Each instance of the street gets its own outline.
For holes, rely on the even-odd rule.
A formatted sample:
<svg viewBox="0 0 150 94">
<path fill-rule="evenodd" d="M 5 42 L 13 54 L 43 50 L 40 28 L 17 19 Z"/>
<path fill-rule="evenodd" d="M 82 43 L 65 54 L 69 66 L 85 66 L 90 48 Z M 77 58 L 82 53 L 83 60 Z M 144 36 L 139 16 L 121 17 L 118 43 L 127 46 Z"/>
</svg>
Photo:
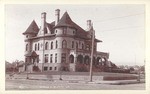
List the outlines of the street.
<svg viewBox="0 0 150 94">
<path fill-rule="evenodd" d="M 71 81 L 67 82 L 69 81 L 63 81 L 57 80 L 53 81 L 41 80 L 34 80 L 18 79 L 6 79 L 6 90 L 144 90 L 145 88 L 145 83 L 128 84 L 121 85 L 117 85 L 103 84 L 97 84 L 81 82 Z"/>
</svg>

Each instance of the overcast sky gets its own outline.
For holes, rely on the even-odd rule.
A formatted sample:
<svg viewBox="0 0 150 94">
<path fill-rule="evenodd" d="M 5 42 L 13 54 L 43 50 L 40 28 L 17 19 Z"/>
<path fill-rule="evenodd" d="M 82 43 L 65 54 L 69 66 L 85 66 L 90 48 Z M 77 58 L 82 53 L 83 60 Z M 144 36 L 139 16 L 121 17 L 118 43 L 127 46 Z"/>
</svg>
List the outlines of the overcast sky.
<svg viewBox="0 0 150 94">
<path fill-rule="evenodd" d="M 144 65 L 145 37 L 145 26 L 144 28 L 145 20 L 145 6 L 136 4 L 132 5 L 133 4 L 127 5 L 123 4 L 117 5 L 113 5 L 109 4 L 111 5 L 6 5 L 5 8 L 5 26 L 6 34 L 5 32 L 6 37 L 5 42 L 5 57 L 7 61 L 11 62 L 16 60 L 24 60 L 24 37 L 22 34 L 28 27 L 33 20 L 35 20 L 39 27 L 41 23 L 41 13 L 46 11 L 47 15 L 47 22 L 51 22 L 54 21 L 55 15 L 55 9 L 60 9 L 60 17 L 62 16 L 65 11 L 67 11 L 70 16 L 72 20 L 84 29 L 86 29 L 86 21 L 90 19 L 91 20 L 92 20 L 96 35 L 96 39 L 97 38 L 103 41 L 102 43 L 98 43 L 98 51 L 107 52 L 109 52 L 110 56 L 109 60 L 113 62 L 117 65 Z"/>
</svg>

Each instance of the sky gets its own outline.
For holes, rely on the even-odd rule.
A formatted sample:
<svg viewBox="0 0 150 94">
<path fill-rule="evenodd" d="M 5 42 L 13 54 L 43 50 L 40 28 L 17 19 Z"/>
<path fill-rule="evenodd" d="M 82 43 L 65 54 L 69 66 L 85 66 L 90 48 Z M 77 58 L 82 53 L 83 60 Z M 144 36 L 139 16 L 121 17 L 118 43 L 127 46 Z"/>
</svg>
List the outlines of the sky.
<svg viewBox="0 0 150 94">
<path fill-rule="evenodd" d="M 101 40 L 104 42 L 98 44 L 97 50 L 103 52 L 108 52 L 110 56 L 109 59 L 111 61 L 117 65 L 144 65 L 145 49 L 145 6 L 141 4 L 120 4 L 116 5 L 114 4 L 88 5 L 42 5 L 38 4 L 33 5 L 31 4 L 25 5 L 22 4 L 18 5 L 5 5 L 5 57 L 6 61 L 12 62 L 16 60 L 24 60 L 24 52 L 25 48 L 24 37 L 22 33 L 26 30 L 32 21 L 35 20 L 38 26 L 42 25 L 41 24 L 41 13 L 46 11 L 47 15 L 46 22 L 50 22 L 54 21 L 55 17 L 55 9 L 60 9 L 60 18 L 66 10 L 70 16 L 72 20 L 84 29 L 86 29 L 87 26 L 86 21 L 88 20 L 92 20 L 94 29 L 95 30 L 96 38 Z"/>
</svg>

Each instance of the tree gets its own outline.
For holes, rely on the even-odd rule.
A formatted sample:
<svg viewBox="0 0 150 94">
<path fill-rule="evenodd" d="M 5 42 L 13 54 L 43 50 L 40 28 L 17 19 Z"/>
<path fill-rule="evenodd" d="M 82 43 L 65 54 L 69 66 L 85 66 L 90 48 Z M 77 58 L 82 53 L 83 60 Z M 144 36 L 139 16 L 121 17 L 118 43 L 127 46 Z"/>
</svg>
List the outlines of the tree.
<svg viewBox="0 0 150 94">
<path fill-rule="evenodd" d="M 132 67 L 130 67 L 130 71 L 134 71 L 134 68 Z"/>
<path fill-rule="evenodd" d="M 14 61 L 11 63 L 7 61 L 5 61 L 5 66 L 6 72 L 18 72 L 19 68 L 19 65 L 24 63 L 24 61 L 21 61 L 17 60 L 15 61 Z"/>
</svg>

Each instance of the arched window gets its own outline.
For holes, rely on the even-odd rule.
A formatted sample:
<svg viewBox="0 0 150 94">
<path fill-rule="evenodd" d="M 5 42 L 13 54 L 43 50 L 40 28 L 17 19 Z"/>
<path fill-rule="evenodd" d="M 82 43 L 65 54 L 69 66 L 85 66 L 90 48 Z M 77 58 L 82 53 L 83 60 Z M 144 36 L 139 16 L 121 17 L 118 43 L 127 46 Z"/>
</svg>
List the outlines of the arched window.
<svg viewBox="0 0 150 94">
<path fill-rule="evenodd" d="M 78 55 L 77 58 L 77 62 L 80 64 L 84 63 L 83 62 L 83 56 L 82 55 Z"/>
<path fill-rule="evenodd" d="M 57 30 L 55 30 L 55 33 L 57 33 Z"/>
<path fill-rule="evenodd" d="M 74 63 L 74 56 L 72 55 L 70 55 L 69 58 L 70 63 Z"/>
<path fill-rule="evenodd" d="M 45 55 L 45 63 L 48 63 L 48 59 L 49 57 L 48 56 L 50 55 L 46 54 Z"/>
<path fill-rule="evenodd" d="M 40 48 L 40 44 L 38 42 L 38 51 Z"/>
<path fill-rule="evenodd" d="M 48 50 L 49 46 L 48 42 L 46 42 L 45 45 L 45 50 Z"/>
<path fill-rule="evenodd" d="M 62 48 L 67 48 L 67 44 L 66 40 L 63 40 L 62 43 Z"/>
<path fill-rule="evenodd" d="M 53 61 L 53 54 L 50 54 L 50 63 L 54 62 Z"/>
<path fill-rule="evenodd" d="M 55 63 L 57 63 L 57 52 L 55 55 Z"/>
<path fill-rule="evenodd" d="M 90 64 L 90 59 L 88 55 L 87 54 L 84 58 L 84 64 L 88 64 L 86 65 Z"/>
<path fill-rule="evenodd" d="M 56 39 L 56 50 L 58 47 L 58 41 Z"/>
<path fill-rule="evenodd" d="M 51 49 L 53 49 L 53 42 L 51 42 Z"/>
<path fill-rule="evenodd" d="M 35 44 L 35 52 L 37 49 L 37 44 Z"/>
<path fill-rule="evenodd" d="M 28 44 L 26 44 L 26 51 L 28 51 Z"/>
</svg>

